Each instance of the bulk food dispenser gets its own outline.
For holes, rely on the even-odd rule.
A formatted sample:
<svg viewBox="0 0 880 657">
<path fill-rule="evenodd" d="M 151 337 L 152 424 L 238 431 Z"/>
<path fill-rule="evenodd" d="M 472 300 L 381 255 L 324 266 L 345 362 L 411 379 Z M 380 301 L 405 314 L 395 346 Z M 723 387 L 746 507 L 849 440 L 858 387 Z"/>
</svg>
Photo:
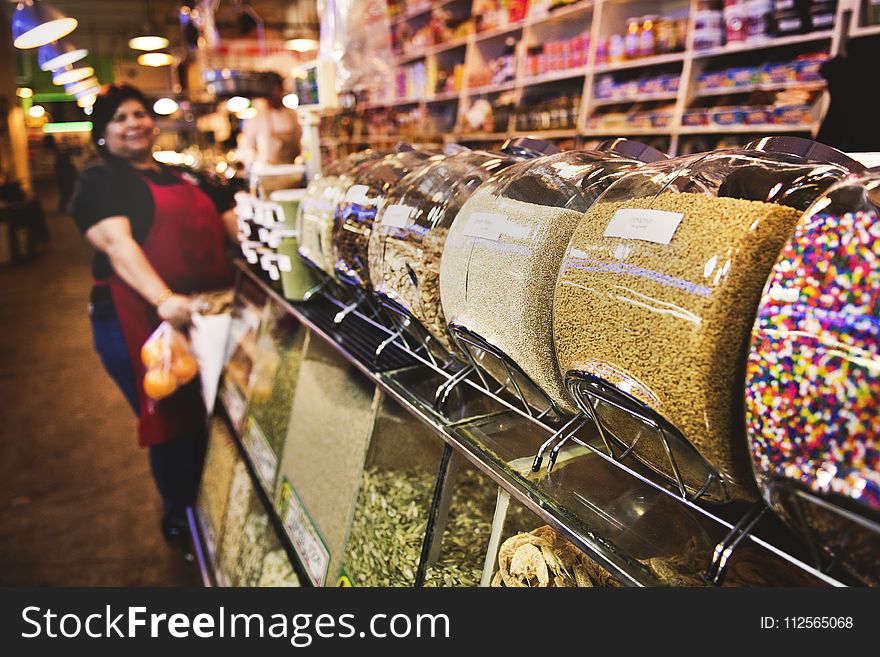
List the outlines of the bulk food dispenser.
<svg viewBox="0 0 880 657">
<path fill-rule="evenodd" d="M 503 385 L 528 412 L 557 419 L 563 413 L 577 413 L 574 404 L 569 400 L 556 364 L 552 343 L 551 320 L 552 295 L 563 254 L 576 225 L 601 192 L 616 179 L 645 162 L 663 159 L 667 156 L 636 141 L 616 140 L 604 143 L 595 151 L 568 151 L 516 164 L 490 178 L 467 200 L 450 227 L 440 266 L 440 285 L 442 304 L 452 335 L 473 364 L 492 378 L 483 382 L 495 390 Z"/>
<path fill-rule="evenodd" d="M 829 190 L 806 211 L 777 259 L 760 301 L 746 371 L 746 425 L 754 470 L 764 498 L 783 518 L 809 536 L 813 542 L 866 584 L 880 585 L 880 371 L 880 171 L 853 175 Z"/>
<path fill-rule="evenodd" d="M 745 444 L 742 401 L 743 372 L 749 333 L 762 290 L 778 254 L 805 209 L 857 164 L 836 150 L 800 138 L 765 138 L 741 148 L 651 163 L 619 179 L 596 202 L 575 229 L 559 273 L 553 305 L 553 332 L 557 358 L 571 396 L 581 412 L 596 420 L 608 450 L 619 459 L 630 454 L 671 481 L 682 496 L 720 502 L 757 497 Z"/>
</svg>

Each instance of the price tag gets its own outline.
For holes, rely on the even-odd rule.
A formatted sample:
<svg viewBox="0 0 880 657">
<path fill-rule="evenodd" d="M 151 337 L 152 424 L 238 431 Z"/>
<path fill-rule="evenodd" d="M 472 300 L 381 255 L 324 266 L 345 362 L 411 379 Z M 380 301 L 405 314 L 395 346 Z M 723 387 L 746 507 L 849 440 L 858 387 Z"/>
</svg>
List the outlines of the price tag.
<svg viewBox="0 0 880 657">
<path fill-rule="evenodd" d="M 405 205 L 394 204 L 388 207 L 383 214 L 380 222 L 382 225 L 400 228 L 404 228 L 412 223 L 411 218 L 415 208 Z"/>
<path fill-rule="evenodd" d="M 315 586 L 323 586 L 325 582 L 330 560 L 330 554 L 325 543 L 306 512 L 288 479 L 283 477 L 279 500 L 279 513 L 287 533 L 297 552 L 308 575 Z"/>
<path fill-rule="evenodd" d="M 265 488 L 270 494 L 274 491 L 275 475 L 277 468 L 277 457 L 271 448 L 263 432 L 254 418 L 250 417 L 248 421 L 248 426 L 244 438 L 244 446 Z"/>
<path fill-rule="evenodd" d="M 347 191 L 342 201 L 350 203 L 356 203 L 362 205 L 369 205 L 369 200 L 367 196 L 370 188 L 366 185 L 352 185 Z"/>
<path fill-rule="evenodd" d="M 508 221 L 507 215 L 483 212 L 474 212 L 467 220 L 464 231 L 466 235 L 473 237 L 481 238 L 494 241 L 498 240 L 502 232 L 507 225 Z"/>
<path fill-rule="evenodd" d="M 245 412 L 246 404 L 244 398 L 235 386 L 227 382 L 223 386 L 221 392 L 221 398 L 227 413 L 232 423 L 236 428 L 240 427 Z"/>
<path fill-rule="evenodd" d="M 661 244 L 669 244 L 683 217 L 683 213 L 646 209 L 631 209 L 623 208 L 616 211 L 604 232 L 604 237 L 614 237 L 643 240 Z"/>
</svg>

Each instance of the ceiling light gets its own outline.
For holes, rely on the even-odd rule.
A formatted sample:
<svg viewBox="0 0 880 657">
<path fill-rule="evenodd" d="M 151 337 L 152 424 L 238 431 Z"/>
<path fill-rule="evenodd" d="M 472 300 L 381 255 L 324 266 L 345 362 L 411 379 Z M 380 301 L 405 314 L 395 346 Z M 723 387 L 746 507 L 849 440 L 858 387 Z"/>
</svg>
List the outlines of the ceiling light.
<svg viewBox="0 0 880 657">
<path fill-rule="evenodd" d="M 30 49 L 48 44 L 70 33 L 77 27 L 78 23 L 76 19 L 66 17 L 46 3 L 39 0 L 22 0 L 17 6 L 12 17 L 13 46 L 20 49 Z"/>
<path fill-rule="evenodd" d="M 80 95 L 85 91 L 94 88 L 96 89 L 101 85 L 96 78 L 89 78 L 72 84 L 65 85 L 65 91 L 69 94 L 76 96 Z"/>
<path fill-rule="evenodd" d="M 96 100 L 96 94 L 88 94 L 80 97 L 76 101 L 78 106 L 84 109 L 90 108 Z M 90 111 L 85 112 L 90 114 Z"/>
<path fill-rule="evenodd" d="M 316 39 L 310 38 L 294 38 L 285 42 L 285 48 L 299 52 L 309 52 L 318 48 L 319 43 Z"/>
<path fill-rule="evenodd" d="M 33 89 L 26 87 L 19 87 L 16 92 L 17 96 L 21 98 L 29 98 L 33 96 Z"/>
<path fill-rule="evenodd" d="M 239 119 L 244 120 L 253 118 L 257 116 L 258 112 L 256 108 L 252 107 L 249 107 L 235 113 L 235 116 Z"/>
<path fill-rule="evenodd" d="M 296 109 L 299 105 L 299 99 L 297 94 L 292 93 L 285 95 L 282 99 L 282 104 L 287 107 L 291 109 Z"/>
<path fill-rule="evenodd" d="M 173 61 L 173 57 L 169 53 L 149 52 L 138 56 L 137 60 L 138 64 L 154 67 L 158 67 L 170 65 Z"/>
<path fill-rule="evenodd" d="M 38 48 L 37 57 L 38 64 L 41 70 L 46 71 L 52 71 L 72 64 L 84 58 L 88 55 L 88 50 L 84 49 L 79 49 L 75 47 L 65 39 L 63 39 L 45 45 Z"/>
<path fill-rule="evenodd" d="M 229 112 L 236 113 L 240 112 L 246 109 L 250 106 L 250 100 L 240 96 L 233 96 L 227 100 L 226 107 Z"/>
<path fill-rule="evenodd" d="M 57 85 L 65 85 L 74 83 L 90 77 L 94 74 L 94 68 L 87 66 L 86 67 L 76 68 L 66 68 L 57 73 L 52 76 L 53 83 Z"/>
<path fill-rule="evenodd" d="M 170 98 L 165 97 L 157 100 L 153 106 L 153 110 L 156 114 L 164 116 L 170 115 L 177 111 L 179 106 L 177 102 Z"/>
<path fill-rule="evenodd" d="M 41 105 L 33 105 L 28 111 L 28 115 L 33 118 L 39 118 L 43 117 L 46 113 L 45 108 Z"/>
<path fill-rule="evenodd" d="M 129 47 L 136 50 L 149 51 L 159 50 L 165 48 L 169 45 L 169 39 L 155 35 L 145 35 L 132 38 L 128 43 Z"/>
<path fill-rule="evenodd" d="M 87 104 L 82 108 L 85 115 L 91 115 L 93 112 L 93 104 Z M 89 98 L 96 98 L 93 96 Z"/>
</svg>

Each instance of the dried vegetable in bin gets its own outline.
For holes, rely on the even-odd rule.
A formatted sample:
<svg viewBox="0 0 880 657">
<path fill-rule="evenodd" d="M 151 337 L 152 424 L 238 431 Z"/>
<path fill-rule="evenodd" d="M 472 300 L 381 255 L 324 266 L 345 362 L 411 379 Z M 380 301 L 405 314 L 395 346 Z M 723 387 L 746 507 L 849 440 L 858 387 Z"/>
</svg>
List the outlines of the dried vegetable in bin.
<svg viewBox="0 0 880 657">
<path fill-rule="evenodd" d="M 542 413 L 552 403 L 556 409 L 573 414 L 577 410 L 566 393 L 553 352 L 551 315 L 553 291 L 562 258 L 574 228 L 598 196 L 613 182 L 646 161 L 666 158 L 662 153 L 635 141 L 616 140 L 604 143 L 596 151 L 571 151 L 538 158 L 510 166 L 487 181 L 468 199 L 450 227 L 441 262 L 440 281 L 442 304 L 449 326 L 462 348 L 467 349 L 484 370 L 515 394 L 521 393 L 532 408 Z M 498 357 L 489 356 L 489 350 L 498 351 Z"/>
<path fill-rule="evenodd" d="M 553 308 L 554 338 L 559 366 L 580 409 L 594 416 L 638 458 L 663 475 L 708 500 L 753 499 L 756 495 L 743 434 L 742 381 L 749 332 L 763 288 L 776 257 L 806 207 L 856 164 L 841 153 L 807 140 L 791 138 L 766 138 L 745 148 L 679 158 L 647 165 L 616 182 L 600 197 L 575 230 L 559 273 Z M 675 458 L 668 458 L 661 433 Z"/>
<path fill-rule="evenodd" d="M 453 349 L 440 301 L 440 260 L 449 227 L 465 201 L 491 175 L 516 161 L 512 157 L 480 151 L 465 151 L 430 163 L 406 176 L 390 195 L 372 230 L 369 246 L 369 268 L 373 289 L 388 305 L 415 319 L 449 352 Z"/>
<path fill-rule="evenodd" d="M 805 213 L 778 258 L 761 297 L 746 370 L 746 423 L 754 469 L 765 499 L 791 521 L 798 515 L 790 508 L 785 508 L 773 489 L 780 487 L 804 489 L 861 516 L 880 518 L 880 344 L 880 172 L 851 176 L 830 190 Z M 853 525 L 842 518 L 827 513 L 826 527 L 815 527 L 813 531 L 832 541 L 832 552 Z M 876 537 L 872 556 L 874 574 L 880 580 L 880 545 Z M 872 569 L 867 562 L 853 568 L 866 574 Z"/>
<path fill-rule="evenodd" d="M 350 155 L 332 164 L 308 185 L 305 196 L 300 205 L 297 220 L 299 241 L 298 252 L 307 262 L 328 275 L 334 276 L 335 260 L 332 249 L 333 215 L 336 205 L 342 200 L 348 185 L 352 184 L 351 179 L 342 177 L 367 160 L 383 158 L 387 153 L 369 150 L 365 150 Z"/>
<path fill-rule="evenodd" d="M 344 549 L 343 570 L 354 586 L 414 586 L 429 517 L 444 444 L 430 428 L 389 398 L 383 397 L 376 416 Z"/>
<path fill-rule="evenodd" d="M 385 204 L 388 196 L 404 176 L 438 157 L 424 152 L 398 146 L 398 150 L 377 161 L 365 162 L 352 171 L 342 176 L 342 180 L 351 180 L 353 184 L 348 185 L 342 201 L 338 203 L 334 211 L 333 244 L 336 277 L 346 284 L 369 290 L 371 285 L 368 263 L 368 251 L 370 236 L 374 220 Z"/>
</svg>

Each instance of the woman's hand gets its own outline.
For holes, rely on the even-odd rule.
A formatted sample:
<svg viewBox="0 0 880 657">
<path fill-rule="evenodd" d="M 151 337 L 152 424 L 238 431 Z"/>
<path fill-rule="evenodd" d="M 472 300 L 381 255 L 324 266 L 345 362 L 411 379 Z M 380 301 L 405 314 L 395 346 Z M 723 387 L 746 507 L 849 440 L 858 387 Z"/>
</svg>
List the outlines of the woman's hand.
<svg viewBox="0 0 880 657">
<path fill-rule="evenodd" d="M 191 297 L 179 294 L 173 294 L 158 304 L 157 313 L 161 319 L 170 323 L 176 328 L 180 329 L 186 326 L 190 323 L 193 310 L 193 302 Z"/>
</svg>

